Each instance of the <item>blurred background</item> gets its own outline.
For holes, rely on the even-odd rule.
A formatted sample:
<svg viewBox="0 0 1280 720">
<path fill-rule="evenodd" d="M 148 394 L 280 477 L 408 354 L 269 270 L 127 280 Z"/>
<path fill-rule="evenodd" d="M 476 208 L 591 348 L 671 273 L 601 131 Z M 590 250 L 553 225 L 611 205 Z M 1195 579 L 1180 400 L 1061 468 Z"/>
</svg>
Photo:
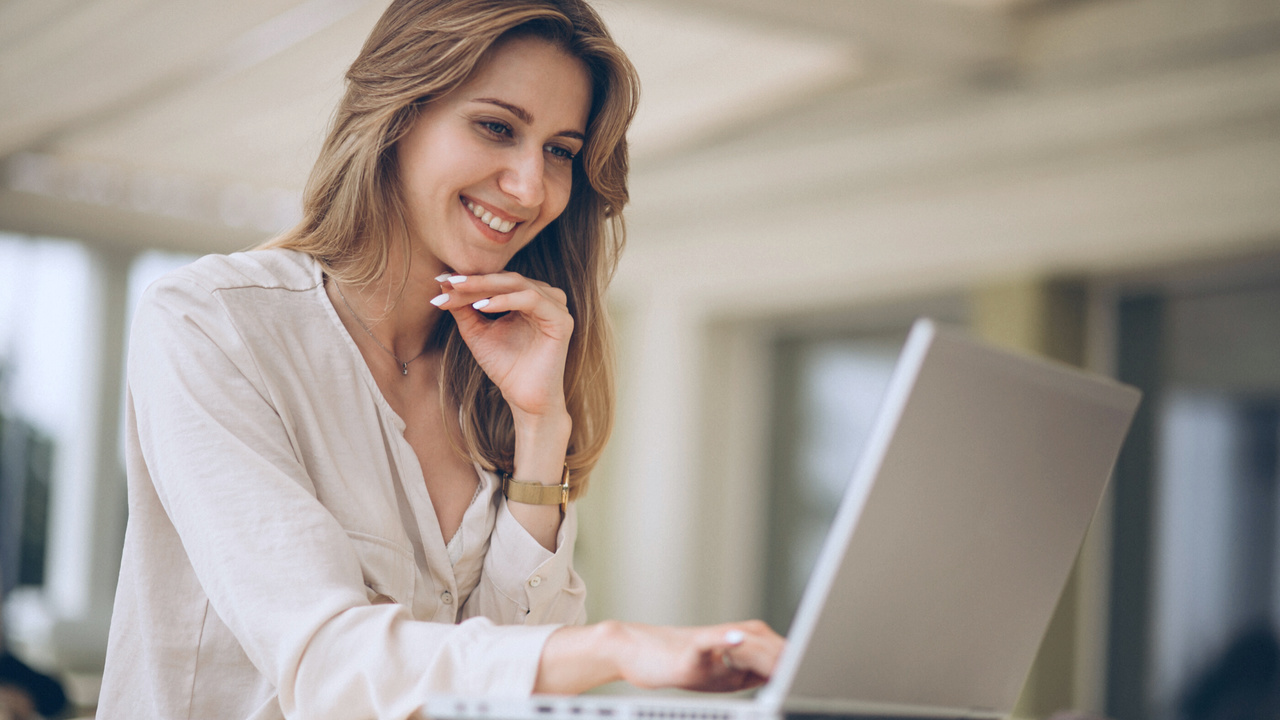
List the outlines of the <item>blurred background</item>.
<svg viewBox="0 0 1280 720">
<path fill-rule="evenodd" d="M 1280 1 L 1258 0 L 599 0 L 595 3 L 641 72 L 645 94 L 634 130 L 629 245 L 611 294 L 620 338 L 620 423 L 606 460 L 583 503 L 578 565 L 589 583 L 591 616 L 680 624 L 762 616 L 784 632 L 911 319 L 927 314 L 1002 344 L 1108 373 L 1145 390 L 1145 402 L 1020 701 L 1019 715 L 1043 717 L 1065 708 L 1127 720 L 1194 715 L 1218 659 L 1241 638 L 1267 637 L 1280 612 L 1277 439 L 1280 434 Z M 123 357 L 131 307 L 148 282 L 201 254 L 249 248 L 297 220 L 300 194 L 349 64 L 387 0 L 6 0 L 0 3 L 0 552 L 8 649 L 32 665 L 61 675 L 82 710 L 94 705 L 127 515 L 121 451 Z M 1243 662 L 1254 670 L 1276 659 L 1265 651 Z"/>
</svg>

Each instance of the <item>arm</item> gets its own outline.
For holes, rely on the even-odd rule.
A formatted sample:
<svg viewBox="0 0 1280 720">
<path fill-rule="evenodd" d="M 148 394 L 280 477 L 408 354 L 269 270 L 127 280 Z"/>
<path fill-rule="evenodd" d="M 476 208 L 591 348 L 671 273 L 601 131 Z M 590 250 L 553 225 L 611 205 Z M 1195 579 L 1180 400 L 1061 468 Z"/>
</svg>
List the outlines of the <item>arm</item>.
<svg viewBox="0 0 1280 720">
<path fill-rule="evenodd" d="M 512 412 L 515 434 L 513 477 L 519 481 L 551 485 L 559 484 L 573 422 L 566 408 L 564 385 L 567 352 L 574 325 L 564 291 L 510 272 L 485 275 L 440 277 L 442 294 L 431 302 L 453 315 L 460 334 L 479 365 L 502 394 Z M 546 549 L 554 552 L 561 520 L 560 509 L 555 505 L 508 504 L 509 513 Z M 507 313 L 501 317 L 491 317 L 496 313 Z"/>
<path fill-rule="evenodd" d="M 585 586 L 572 566 L 577 524 L 576 504 L 571 503 L 558 530 L 555 553 L 549 551 L 531 536 L 507 508 L 512 506 L 502 499 L 479 583 L 463 608 L 463 617 L 484 616 L 502 624 L 582 624 L 586 621 Z"/>
<path fill-rule="evenodd" d="M 572 424 L 572 420 L 563 406 L 563 395 L 561 390 L 561 406 L 544 415 L 533 415 L 518 410 L 513 406 L 516 435 L 513 476 L 519 480 L 557 485 L 560 481 Z M 543 547 L 553 551 L 557 550 L 557 533 L 562 521 L 560 508 L 556 505 L 536 505 L 508 502 L 503 499 L 510 513 Z M 560 373 L 563 379 L 563 368 Z"/>
<path fill-rule="evenodd" d="M 440 277 L 443 293 L 437 306 L 451 313 L 472 355 L 501 392 L 513 414 L 515 436 L 513 475 L 518 481 L 559 484 L 573 423 L 566 407 L 564 388 L 565 363 L 574 325 L 563 291 L 510 272 L 487 275 Z M 563 518 L 559 506 L 509 502 L 503 497 L 480 584 L 464 609 L 464 616 L 483 615 L 508 623 L 585 623 L 585 590 L 572 565 L 576 525 L 572 505 Z M 490 313 L 507 313 L 496 319 Z"/>
<path fill-rule="evenodd" d="M 441 278 L 444 293 L 432 302 L 453 314 L 460 333 L 479 364 L 501 392 L 511 408 L 516 428 L 515 477 L 526 482 L 558 483 L 571 426 L 564 399 L 564 368 L 573 323 L 563 291 L 509 272 L 478 276 Z M 588 627 L 562 627 L 551 635 L 542 651 L 535 688 L 536 692 L 575 693 L 615 680 L 626 680 L 641 687 L 677 687 L 702 690 L 735 690 L 760 684 L 770 675 L 785 641 L 759 622 L 697 628 L 670 628 L 627 623 L 608 622 Z M 511 514 L 548 552 L 570 550 L 556 545 L 556 530 L 562 530 L 558 507 L 505 503 Z M 491 546 L 485 572 L 490 571 L 490 559 L 504 555 L 502 548 Z M 483 316 L 476 304 L 486 313 L 508 313 L 497 320 Z M 731 629 L 741 635 L 727 637 Z"/>
<path fill-rule="evenodd" d="M 411 713 L 433 692 L 522 695 L 532 689 L 538 656 L 551 627 L 498 628 L 482 617 L 458 626 L 413 621 L 404 606 L 369 604 L 360 562 L 345 530 L 318 499 L 291 432 L 272 403 L 273 389 L 258 371 L 252 350 L 213 294 L 186 280 L 170 279 L 154 287 L 138 312 L 130 353 L 130 383 L 144 482 L 158 499 L 156 522 L 170 524 L 182 542 L 167 549 L 188 564 L 199 587 L 180 601 L 198 603 L 206 596 L 213 613 L 228 627 L 249 660 L 277 690 L 285 716 L 317 718 Z M 175 585 L 168 578 L 150 591 L 172 593 Z"/>
</svg>

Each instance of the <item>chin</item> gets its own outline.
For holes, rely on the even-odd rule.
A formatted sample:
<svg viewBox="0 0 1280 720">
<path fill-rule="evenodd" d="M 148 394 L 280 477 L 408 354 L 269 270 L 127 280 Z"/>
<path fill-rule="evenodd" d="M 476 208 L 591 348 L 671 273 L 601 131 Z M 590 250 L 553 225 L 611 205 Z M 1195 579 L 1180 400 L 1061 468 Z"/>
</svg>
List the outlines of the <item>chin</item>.
<svg viewBox="0 0 1280 720">
<path fill-rule="evenodd" d="M 506 247 L 499 252 L 493 252 L 484 250 L 468 253 L 462 257 L 451 258 L 447 265 L 459 274 L 470 275 L 492 274 L 506 270 L 514 255 Z"/>
<path fill-rule="evenodd" d="M 509 263 L 510 258 L 469 258 L 465 259 L 459 259 L 455 262 L 446 263 L 447 267 L 454 273 L 464 275 L 481 275 L 497 273 L 504 271 Z"/>
</svg>

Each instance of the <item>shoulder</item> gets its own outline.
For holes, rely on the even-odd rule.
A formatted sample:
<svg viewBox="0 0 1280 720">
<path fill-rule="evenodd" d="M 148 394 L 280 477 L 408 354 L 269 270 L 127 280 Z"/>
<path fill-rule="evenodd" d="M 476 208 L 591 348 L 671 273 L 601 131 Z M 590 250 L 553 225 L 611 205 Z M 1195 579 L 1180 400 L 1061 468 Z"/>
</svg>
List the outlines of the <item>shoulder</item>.
<svg viewBox="0 0 1280 720">
<path fill-rule="evenodd" d="M 243 333 L 246 323 L 253 325 L 297 310 L 297 306 L 305 304 L 316 289 L 322 287 L 323 277 L 319 263 L 306 254 L 284 249 L 267 249 L 203 257 L 158 279 L 147 288 L 137 307 L 132 329 L 132 335 L 156 333 L 167 334 L 179 326 L 195 326 L 211 337 Z"/>
<path fill-rule="evenodd" d="M 151 284 L 143 294 L 138 307 L 139 319 L 154 311 L 170 315 L 204 314 L 225 312 L 238 305 L 271 305 L 270 298 L 304 294 L 322 285 L 323 277 L 319 263 L 306 254 L 284 249 L 266 249 L 241 252 L 225 255 L 209 255 L 168 273 Z"/>
<path fill-rule="evenodd" d="M 311 290 L 319 285 L 322 277 L 319 263 L 306 254 L 291 250 L 275 248 L 234 253 L 229 255 L 208 255 L 161 278 L 155 285 L 186 285 L 212 293 L 243 288 L 274 289 L 297 292 Z"/>
</svg>

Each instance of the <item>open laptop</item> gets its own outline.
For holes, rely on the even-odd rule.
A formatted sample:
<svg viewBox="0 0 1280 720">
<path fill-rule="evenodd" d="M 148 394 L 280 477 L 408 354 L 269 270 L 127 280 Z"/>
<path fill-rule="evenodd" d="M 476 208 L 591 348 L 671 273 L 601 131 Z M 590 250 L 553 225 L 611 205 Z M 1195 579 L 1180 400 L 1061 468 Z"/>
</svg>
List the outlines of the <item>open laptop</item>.
<svg viewBox="0 0 1280 720">
<path fill-rule="evenodd" d="M 427 714 L 436 720 L 607 718 L 614 720 L 761 720 L 783 716 L 834 715 L 998 718 L 1011 714 L 1108 480 L 1141 395 L 1133 388 L 1062 365 L 994 349 L 927 320 L 918 320 L 906 341 L 876 420 L 807 585 L 774 676 L 754 698 L 625 696 L 537 697 L 517 700 L 441 697 L 429 701 Z"/>
</svg>

